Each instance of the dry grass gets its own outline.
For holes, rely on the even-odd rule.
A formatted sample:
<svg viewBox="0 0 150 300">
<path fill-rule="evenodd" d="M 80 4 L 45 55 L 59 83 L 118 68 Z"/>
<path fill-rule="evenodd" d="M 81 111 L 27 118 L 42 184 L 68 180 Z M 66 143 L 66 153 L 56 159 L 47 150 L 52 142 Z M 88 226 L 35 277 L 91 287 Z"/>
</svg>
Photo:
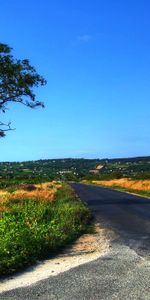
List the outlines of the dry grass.
<svg viewBox="0 0 150 300">
<path fill-rule="evenodd" d="M 49 182 L 35 185 L 35 190 L 29 191 L 22 189 L 15 190 L 14 192 L 10 192 L 5 190 L 1 190 L 0 193 L 0 212 L 2 212 L 6 210 L 5 205 L 8 201 L 19 200 L 21 200 L 25 198 L 28 199 L 34 199 L 46 202 L 49 202 L 54 201 L 55 195 L 58 189 L 62 187 L 62 183 L 53 181 L 54 182 Z"/>
<path fill-rule="evenodd" d="M 92 183 L 102 185 L 111 187 L 112 186 L 118 186 L 129 189 L 143 191 L 150 191 L 150 180 L 132 180 L 125 178 L 121 178 L 123 179 L 117 179 L 106 181 L 92 181 Z"/>
</svg>

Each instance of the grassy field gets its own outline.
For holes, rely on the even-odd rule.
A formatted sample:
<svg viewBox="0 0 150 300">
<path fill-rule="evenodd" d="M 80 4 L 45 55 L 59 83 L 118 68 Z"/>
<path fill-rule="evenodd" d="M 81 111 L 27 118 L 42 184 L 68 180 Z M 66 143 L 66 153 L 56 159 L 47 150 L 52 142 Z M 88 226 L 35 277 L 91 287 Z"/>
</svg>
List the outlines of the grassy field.
<svg viewBox="0 0 150 300">
<path fill-rule="evenodd" d="M 38 260 L 49 257 L 57 252 L 68 243 L 74 240 L 83 233 L 87 232 L 91 226 L 88 226 L 91 216 L 89 211 L 85 204 L 80 201 L 75 195 L 71 188 L 67 184 L 57 183 L 56 182 L 37 185 L 24 185 L 18 186 L 16 190 L 4 190 L 0 192 L 0 275 L 9 274 L 34 263 Z"/>
<path fill-rule="evenodd" d="M 96 180 L 90 181 L 90 183 L 95 184 L 102 186 L 110 187 L 116 189 L 123 191 L 125 191 L 148 197 L 150 197 L 150 180 L 131 180 L 127 178 L 121 178 L 123 179 L 119 179 L 100 181 Z"/>
</svg>

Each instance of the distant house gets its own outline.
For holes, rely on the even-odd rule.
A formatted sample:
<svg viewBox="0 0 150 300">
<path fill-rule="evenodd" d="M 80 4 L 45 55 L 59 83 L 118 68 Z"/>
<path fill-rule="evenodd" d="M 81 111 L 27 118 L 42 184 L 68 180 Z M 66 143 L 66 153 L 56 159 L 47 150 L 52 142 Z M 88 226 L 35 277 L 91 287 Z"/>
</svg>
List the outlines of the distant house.
<svg viewBox="0 0 150 300">
<path fill-rule="evenodd" d="M 89 170 L 89 173 L 96 174 L 98 174 L 104 167 L 104 165 L 100 165 L 96 166 L 96 167 L 97 168 Z"/>
<path fill-rule="evenodd" d="M 104 167 L 104 165 L 98 165 L 96 168 L 96 170 L 100 170 L 99 171 L 103 169 Z"/>
</svg>

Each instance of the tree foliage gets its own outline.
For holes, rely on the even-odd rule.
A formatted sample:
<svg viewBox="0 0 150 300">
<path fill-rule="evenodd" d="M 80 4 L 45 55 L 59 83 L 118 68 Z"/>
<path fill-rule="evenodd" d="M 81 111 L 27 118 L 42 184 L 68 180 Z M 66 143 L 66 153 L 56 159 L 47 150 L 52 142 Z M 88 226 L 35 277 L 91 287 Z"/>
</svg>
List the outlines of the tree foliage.
<svg viewBox="0 0 150 300">
<path fill-rule="evenodd" d="M 29 59 L 22 59 L 24 60 L 14 58 L 12 54 L 12 48 L 5 44 L 0 43 L 0 112 L 5 113 L 9 102 L 20 103 L 28 107 L 33 108 L 40 106 L 44 108 L 44 103 L 36 100 L 36 96 L 33 90 L 35 86 L 36 87 L 46 85 L 46 80 L 41 76 L 37 73 L 34 67 L 30 65 Z M 0 137 L 5 136 L 6 132 L 11 129 L 11 123 L 6 124 L 0 121 Z"/>
</svg>

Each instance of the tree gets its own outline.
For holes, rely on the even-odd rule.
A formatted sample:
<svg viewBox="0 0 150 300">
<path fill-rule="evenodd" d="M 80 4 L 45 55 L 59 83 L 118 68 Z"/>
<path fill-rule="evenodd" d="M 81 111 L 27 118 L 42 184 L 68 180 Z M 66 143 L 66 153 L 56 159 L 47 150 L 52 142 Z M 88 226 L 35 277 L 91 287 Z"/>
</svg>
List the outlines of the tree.
<svg viewBox="0 0 150 300">
<path fill-rule="evenodd" d="M 15 59 L 11 53 L 12 49 L 8 45 L 0 43 L 0 112 L 5 113 L 7 109 L 7 107 L 10 102 L 19 103 L 31 108 L 34 108 L 39 106 L 44 107 L 44 103 L 36 100 L 36 96 L 33 91 L 34 87 L 42 86 L 46 84 L 46 80 L 36 72 L 35 68 L 31 66 L 28 59 L 19 60 L 21 59 Z M 5 137 L 6 131 L 11 130 L 11 124 L 10 122 L 6 124 L 0 121 L 0 137 Z"/>
</svg>

